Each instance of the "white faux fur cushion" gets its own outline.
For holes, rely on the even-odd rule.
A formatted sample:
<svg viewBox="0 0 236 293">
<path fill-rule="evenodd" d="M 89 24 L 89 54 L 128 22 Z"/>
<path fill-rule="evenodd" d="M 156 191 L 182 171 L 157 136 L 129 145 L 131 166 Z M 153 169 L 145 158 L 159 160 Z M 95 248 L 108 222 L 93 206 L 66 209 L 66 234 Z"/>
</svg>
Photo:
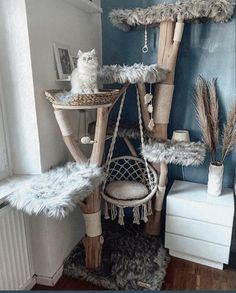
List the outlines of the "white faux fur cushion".
<svg viewBox="0 0 236 293">
<path fill-rule="evenodd" d="M 123 66 L 119 65 L 106 65 L 102 67 L 98 75 L 102 82 L 106 84 L 117 83 L 123 84 L 128 82 L 134 84 L 139 82 L 150 83 L 156 83 L 165 80 L 168 72 L 167 70 L 161 68 L 156 64 L 149 65 L 145 65 L 141 63 L 137 64 L 134 64 L 130 66 L 124 65 Z"/>
<path fill-rule="evenodd" d="M 16 191 L 9 195 L 8 200 L 11 206 L 19 210 L 21 210 L 30 215 L 34 215 L 43 214 L 48 217 L 61 218 L 66 216 L 76 207 L 78 200 L 82 201 L 101 183 L 104 178 L 102 169 L 94 165 L 82 164 L 73 162 L 69 162 L 64 166 L 55 168 L 39 176 L 35 176 L 33 180 L 27 184 L 23 184 Z"/>
<path fill-rule="evenodd" d="M 142 153 L 143 157 L 147 159 L 149 162 L 156 163 L 164 162 L 177 165 L 188 166 L 198 166 L 204 162 L 206 154 L 206 148 L 204 144 L 200 142 L 193 142 L 173 141 L 169 140 L 165 141 L 159 141 L 156 139 L 149 139 L 142 149 Z"/>
<path fill-rule="evenodd" d="M 106 188 L 106 193 L 110 196 L 116 199 L 121 200 L 139 199 L 144 197 L 148 194 L 148 190 L 146 186 L 144 184 L 134 181 L 116 181 L 108 184 Z"/>
</svg>

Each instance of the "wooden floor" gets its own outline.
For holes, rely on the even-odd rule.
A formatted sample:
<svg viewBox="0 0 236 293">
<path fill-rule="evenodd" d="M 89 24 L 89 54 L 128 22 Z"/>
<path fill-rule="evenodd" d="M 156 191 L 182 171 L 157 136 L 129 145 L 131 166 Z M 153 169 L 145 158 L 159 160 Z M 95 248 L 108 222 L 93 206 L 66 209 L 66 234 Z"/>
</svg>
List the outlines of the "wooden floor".
<svg viewBox="0 0 236 293">
<path fill-rule="evenodd" d="M 223 271 L 196 264 L 176 258 L 172 258 L 171 262 L 168 267 L 164 285 L 163 284 L 162 290 L 230 290 L 236 291 L 236 270 L 225 268 Z M 32 290 L 104 290 L 104 289 L 94 286 L 88 283 L 73 279 L 69 278 L 63 276 L 56 285 L 55 287 L 47 287 L 36 285 Z"/>
</svg>

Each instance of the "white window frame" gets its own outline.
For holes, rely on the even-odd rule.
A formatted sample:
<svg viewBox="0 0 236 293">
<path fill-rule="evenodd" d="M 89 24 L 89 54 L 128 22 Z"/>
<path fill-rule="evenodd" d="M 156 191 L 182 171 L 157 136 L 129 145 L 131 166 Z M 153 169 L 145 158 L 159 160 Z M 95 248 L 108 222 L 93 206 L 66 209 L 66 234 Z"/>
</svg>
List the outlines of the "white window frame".
<svg viewBox="0 0 236 293">
<path fill-rule="evenodd" d="M 9 153 L 9 146 L 7 134 L 6 120 L 5 113 L 3 94 L 1 79 L 1 75 L 0 78 L 0 142 L 1 146 L 0 150 L 2 150 L 2 152 L 0 154 L 1 157 L 3 157 L 3 161 L 4 167 L 0 169 L 0 180 L 4 179 L 10 176 L 11 174 L 10 158 Z"/>
</svg>

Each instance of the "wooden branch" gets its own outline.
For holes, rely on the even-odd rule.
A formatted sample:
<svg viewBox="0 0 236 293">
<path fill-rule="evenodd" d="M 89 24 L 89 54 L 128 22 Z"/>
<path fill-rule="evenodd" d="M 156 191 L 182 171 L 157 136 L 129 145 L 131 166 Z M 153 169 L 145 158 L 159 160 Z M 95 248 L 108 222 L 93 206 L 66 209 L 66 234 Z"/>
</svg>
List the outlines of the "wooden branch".
<svg viewBox="0 0 236 293">
<path fill-rule="evenodd" d="M 101 165 L 104 151 L 105 140 L 106 138 L 106 133 L 108 117 L 108 109 L 106 108 L 100 108 L 98 109 L 97 110 L 97 118 L 95 130 L 95 135 L 94 139 L 95 143 L 93 144 L 93 148 L 92 153 L 90 159 L 90 163 L 92 164 Z"/>
<path fill-rule="evenodd" d="M 100 166 L 102 163 L 104 149 L 109 108 L 105 104 L 103 108 L 102 106 L 97 107 L 97 118 L 94 141 L 95 141 L 90 159 L 90 163 Z M 83 163 L 87 162 L 88 160 L 84 155 L 76 143 L 73 137 L 73 132 L 67 116 L 65 110 L 59 109 L 55 109 L 55 116 L 63 136 L 64 141 L 68 148 L 75 161 Z M 101 255 L 102 251 L 103 239 L 102 235 L 93 236 L 95 235 L 91 234 L 90 236 L 86 234 L 83 240 L 84 245 L 85 249 L 85 259 L 86 267 L 90 269 L 95 269 L 101 265 Z M 94 191 L 86 200 L 82 202 L 78 202 L 79 205 L 83 214 L 94 214 L 100 211 L 101 207 L 101 199 L 99 187 L 94 190 Z M 97 221 L 101 221 L 101 220 L 99 215 Z M 98 233 L 98 234 L 102 232 L 100 228 Z M 97 222 L 98 226 L 102 223 L 98 223 Z"/>
<path fill-rule="evenodd" d="M 95 164 L 99 166 L 102 164 L 102 161 L 106 136 L 107 123 L 108 119 L 108 108 L 97 108 L 97 119 L 96 124 L 94 142 L 92 152 L 90 159 L 90 164 Z M 102 235 L 99 235 L 95 237 L 91 237 L 86 234 L 83 240 L 85 251 L 86 259 L 85 257 L 86 267 L 90 269 L 94 269 L 98 268 L 101 264 L 101 257 L 103 241 L 104 241 Z M 99 188 L 95 188 L 97 189 L 80 205 L 81 211 L 82 209 L 83 214 L 92 214 L 100 211 L 101 207 L 101 197 Z"/>
<path fill-rule="evenodd" d="M 169 72 L 166 80 L 161 83 L 163 84 L 156 84 L 154 98 L 154 117 L 159 117 L 161 112 L 166 112 L 166 120 L 170 119 L 169 118 L 173 95 L 173 87 L 175 75 L 175 70 L 178 52 L 183 33 L 184 28 L 184 24 L 182 21 L 174 22 L 168 21 L 160 24 L 160 34 L 158 55 L 157 57 L 158 63 L 161 67 L 169 70 Z M 167 134 L 168 122 L 166 121 L 160 122 L 159 119 L 154 128 L 152 136 L 163 139 L 167 139 Z M 163 85 L 169 85 L 169 91 L 167 86 Z"/>
<path fill-rule="evenodd" d="M 88 161 L 88 160 L 81 150 L 80 149 L 75 140 L 73 136 L 73 131 L 66 113 L 65 110 L 61 110 L 55 109 L 54 113 L 59 126 L 65 143 L 72 156 L 76 162 L 85 163 Z"/>
<path fill-rule="evenodd" d="M 124 136 L 124 140 L 132 156 L 137 157 L 138 157 L 137 153 L 133 145 L 130 141 L 129 138 L 125 137 Z"/>
<path fill-rule="evenodd" d="M 167 135 L 169 119 L 173 97 L 175 72 L 176 64 L 179 48 L 182 38 L 184 27 L 183 21 L 179 21 L 176 23 L 171 21 L 160 23 L 160 27 L 159 48 L 157 58 L 158 65 L 161 67 L 169 70 L 166 80 L 161 83 L 163 84 L 156 84 L 155 88 L 154 99 L 154 115 L 155 125 L 151 135 L 156 138 L 167 139 Z M 154 211 L 154 214 L 149 218 L 149 222 L 145 226 L 145 232 L 151 235 L 159 235 L 160 231 L 161 223 L 161 211 Z M 159 167 L 155 168 L 160 170 L 159 187 L 165 187 L 167 183 L 167 179 L 168 171 L 166 163 L 161 163 Z M 158 200 L 158 196 L 153 202 L 153 206 L 161 206 L 161 204 L 157 202 Z"/>
<path fill-rule="evenodd" d="M 142 113 L 142 117 L 144 125 L 147 131 L 151 131 L 150 130 L 148 127 L 150 120 L 149 113 L 147 107 L 144 102 L 144 96 L 146 95 L 146 91 L 145 84 L 141 82 L 137 83 L 138 89 L 140 100 L 141 109 Z"/>
</svg>

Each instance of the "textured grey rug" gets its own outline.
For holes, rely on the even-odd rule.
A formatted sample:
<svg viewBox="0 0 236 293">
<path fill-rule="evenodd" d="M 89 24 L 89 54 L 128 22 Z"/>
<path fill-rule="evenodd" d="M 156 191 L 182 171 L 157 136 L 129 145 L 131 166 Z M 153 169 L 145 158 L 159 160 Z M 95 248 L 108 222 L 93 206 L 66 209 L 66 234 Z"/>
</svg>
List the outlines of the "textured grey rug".
<svg viewBox="0 0 236 293">
<path fill-rule="evenodd" d="M 64 274 L 71 277 L 85 280 L 95 285 L 112 290 L 160 290 L 166 273 L 166 269 L 169 261 L 169 257 L 160 240 L 156 237 L 151 237 L 146 235 L 142 232 L 143 228 L 136 225 L 130 224 L 122 226 L 110 221 L 106 221 L 103 225 L 103 233 L 105 240 L 103 248 L 102 261 L 102 265 L 100 269 L 93 271 L 87 270 L 84 265 L 84 251 L 83 244 L 79 243 L 64 263 Z"/>
</svg>

